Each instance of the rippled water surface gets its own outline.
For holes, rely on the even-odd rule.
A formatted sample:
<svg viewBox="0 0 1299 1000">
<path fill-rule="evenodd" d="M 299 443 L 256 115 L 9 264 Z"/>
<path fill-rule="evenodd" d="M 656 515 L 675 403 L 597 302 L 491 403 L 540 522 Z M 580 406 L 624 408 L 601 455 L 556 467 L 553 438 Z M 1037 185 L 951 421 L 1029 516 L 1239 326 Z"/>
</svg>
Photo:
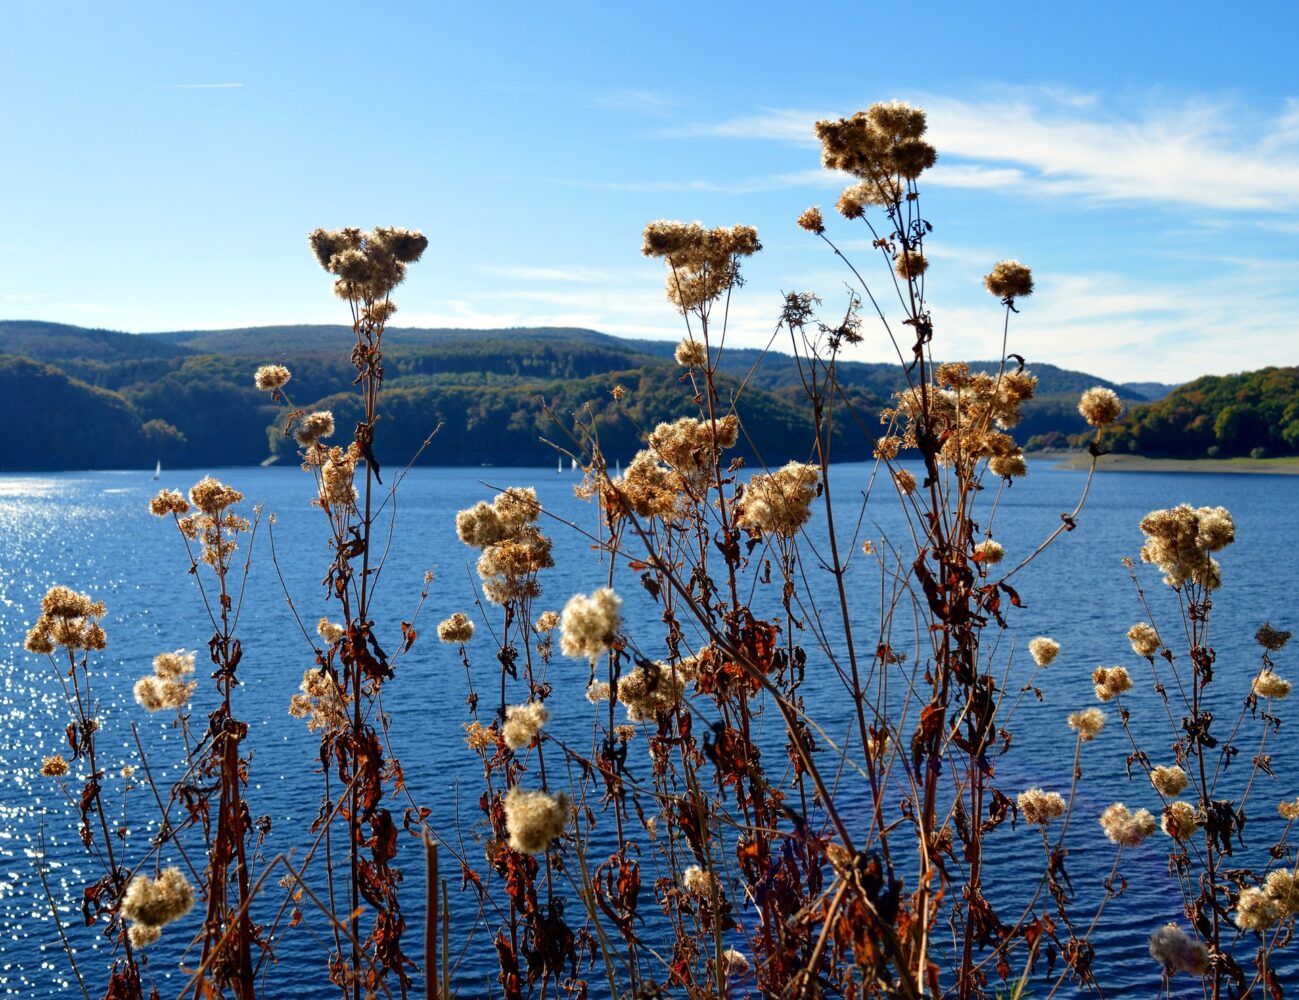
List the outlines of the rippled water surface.
<svg viewBox="0 0 1299 1000">
<path fill-rule="evenodd" d="M 77 840 L 72 807 L 38 770 L 41 756 L 64 749 L 65 707 L 49 662 L 24 653 L 21 643 L 48 585 L 62 582 L 105 602 L 109 649 L 94 660 L 103 758 L 114 766 L 139 760 L 128 728 L 134 721 L 161 779 L 180 755 L 179 738 L 160 716 L 147 716 L 130 698 L 131 685 L 159 650 L 206 646 L 205 614 L 173 527 L 146 514 L 146 502 L 159 486 L 188 488 L 199 473 L 165 474 L 160 485 L 143 472 L 0 476 L 0 628 L 6 681 L 0 694 L 0 993 L 43 997 L 76 989 L 33 863 L 43 831 L 51 891 L 85 971 L 96 979 L 111 957 L 111 947 L 80 927 L 80 888 L 95 875 Z M 1026 676 L 1023 644 L 1037 633 L 1056 636 L 1065 650 L 1017 711 L 1012 751 L 998 763 L 998 781 L 1011 795 L 1030 784 L 1067 790 L 1073 750 L 1063 715 L 1093 702 L 1089 674 L 1096 664 L 1127 664 L 1139 682 L 1128 703 L 1155 761 L 1171 740 L 1162 708 L 1122 635 L 1142 614 L 1121 559 L 1139 550 L 1138 520 L 1150 509 L 1181 503 L 1227 506 L 1236 516 L 1239 540 L 1223 556 L 1225 585 L 1214 605 L 1220 716 L 1234 720 L 1258 662 L 1251 634 L 1264 619 L 1295 628 L 1299 551 L 1299 477 L 1132 473 L 1098 477 L 1078 528 L 1016 579 L 1025 604 L 999 638 L 998 663 L 1013 653 L 1012 689 Z M 434 623 L 457 609 L 474 612 L 473 554 L 454 538 L 453 513 L 507 485 L 535 484 L 548 508 L 593 530 L 593 512 L 572 496 L 573 477 L 550 470 L 416 469 L 401 488 L 393 545 L 380 584 L 380 623 L 412 615 L 425 569 L 437 573 L 421 620 L 423 634 L 387 689 L 386 704 L 411 789 L 441 830 L 462 829 L 467 849 L 477 859 L 479 765 L 463 744 L 465 678 L 454 649 L 431 640 Z M 250 721 L 252 811 L 273 820 L 265 855 L 304 847 L 319 804 L 316 739 L 284 709 L 312 656 L 287 607 L 263 529 L 257 538 L 240 632 L 245 646 L 236 714 Z M 1099 973 L 1120 995 L 1153 996 L 1160 978 L 1145 950 L 1149 931 L 1180 914 L 1180 893 L 1167 874 L 1166 840 L 1161 833 L 1123 858 L 1127 889 L 1103 914 L 1095 936 Z M 293 469 L 237 469 L 218 474 L 276 515 L 278 563 L 304 622 L 329 613 L 319 584 L 329 557 L 305 476 Z M 1158 799 L 1143 780 L 1128 784 L 1123 765 L 1130 748 L 1120 727 L 1112 723 L 1086 751 L 1068 861 L 1080 915 L 1093 912 L 1114 855 L 1094 819 L 1115 798 L 1157 811 Z M 1082 488 L 1083 475 L 1038 466 L 1002 498 L 997 519 L 1011 559 L 1056 527 Z M 1275 780 L 1263 776 L 1249 807 L 1247 864 L 1260 858 L 1279 832 L 1274 803 L 1299 793 L 1290 724 L 1268 743 L 1277 763 Z M 1042 872 L 1037 833 L 1005 826 L 993 837 L 989 880 L 1009 911 Z M 554 524 L 557 568 L 544 575 L 542 607 L 559 607 L 571 593 L 600 585 L 605 578 L 584 537 Z M 554 660 L 551 733 L 588 745 L 585 663 Z M 304 982 L 318 983 L 321 948 L 307 933 L 287 938 L 267 982 L 268 996 L 301 995 Z M 812 655 L 805 692 L 810 712 L 832 733 L 844 733 L 851 707 Z M 422 957 L 423 860 L 412 839 L 398 858 L 410 874 L 402 895 L 410 917 L 409 952 Z M 488 936 L 480 935 L 455 974 L 461 996 L 489 995 L 494 961 Z M 629 629 L 650 652 L 657 618 L 631 571 L 618 567 L 616 585 L 626 594 Z M 106 792 L 115 809 L 123 806 L 139 852 L 155 810 L 114 776 Z M 859 628 L 879 621 L 879 580 L 859 558 L 852 591 Z M 151 973 L 164 996 L 179 990 L 177 931 L 152 950 Z M 896 505 L 881 494 L 865 510 L 863 533 L 903 537 Z M 833 490 L 846 512 L 868 486 L 869 466 L 835 466 Z M 479 633 L 470 650 L 482 679 L 493 673 L 486 621 L 477 613 Z M 1163 623 L 1173 625 L 1171 596 L 1147 567 L 1142 576 Z M 451 899 L 458 932 L 473 919 L 468 895 Z M 825 575 L 809 568 L 811 584 L 828 604 Z M 1285 651 L 1280 670 L 1299 680 L 1292 649 Z M 194 718 L 205 716 L 212 692 L 201 689 Z M 1244 743 L 1237 769 L 1242 775 L 1255 749 Z M 1299 982 L 1293 962 L 1284 973 Z"/>
</svg>

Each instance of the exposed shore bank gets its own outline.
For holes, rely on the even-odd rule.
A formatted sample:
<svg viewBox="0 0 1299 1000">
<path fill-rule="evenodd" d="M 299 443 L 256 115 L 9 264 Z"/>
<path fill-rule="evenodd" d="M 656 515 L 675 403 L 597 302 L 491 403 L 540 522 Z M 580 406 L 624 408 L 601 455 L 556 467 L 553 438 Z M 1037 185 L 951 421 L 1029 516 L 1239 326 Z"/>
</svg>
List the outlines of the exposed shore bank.
<svg viewBox="0 0 1299 1000">
<path fill-rule="evenodd" d="M 1097 472 L 1162 472 L 1185 473 L 1221 473 L 1299 475 L 1299 457 L 1293 456 L 1261 459 L 1241 458 L 1216 459 L 1212 458 L 1196 459 L 1154 458 L 1128 454 L 1107 454 L 1098 459 Z M 1053 452 L 1039 452 L 1028 457 L 1043 460 L 1055 460 L 1057 468 L 1086 470 L 1091 460 L 1087 453 Z"/>
</svg>

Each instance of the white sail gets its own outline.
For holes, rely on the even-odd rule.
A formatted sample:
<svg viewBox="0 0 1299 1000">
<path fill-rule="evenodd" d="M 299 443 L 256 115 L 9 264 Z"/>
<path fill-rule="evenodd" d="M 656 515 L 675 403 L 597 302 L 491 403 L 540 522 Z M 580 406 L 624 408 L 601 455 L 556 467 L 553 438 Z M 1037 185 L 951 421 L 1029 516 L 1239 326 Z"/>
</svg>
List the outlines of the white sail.
<svg viewBox="0 0 1299 1000">
<path fill-rule="evenodd" d="M 155 471 L 153 477 L 154 481 L 160 479 L 162 469 L 160 459 L 156 464 Z"/>
</svg>

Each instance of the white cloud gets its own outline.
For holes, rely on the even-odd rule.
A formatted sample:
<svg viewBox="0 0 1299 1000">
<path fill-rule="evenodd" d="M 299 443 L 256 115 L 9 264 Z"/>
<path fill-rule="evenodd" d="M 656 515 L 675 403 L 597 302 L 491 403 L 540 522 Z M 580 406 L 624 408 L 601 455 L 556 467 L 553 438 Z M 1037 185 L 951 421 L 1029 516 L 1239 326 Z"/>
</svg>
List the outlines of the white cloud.
<svg viewBox="0 0 1299 1000">
<path fill-rule="evenodd" d="M 1051 276 L 1040 279 L 1033 297 L 1021 304 L 1021 314 L 1010 319 L 1010 349 L 1034 360 L 1076 369 L 1120 382 L 1148 378 L 1164 381 L 1185 381 L 1203 374 L 1222 374 L 1260 368 L 1276 356 L 1278 343 L 1294 342 L 1296 299 L 1269 263 L 1243 260 L 1192 286 L 1105 272 Z M 932 304 L 942 357 L 988 358 L 999 348 L 1001 311 L 994 303 L 962 299 Z"/>
<path fill-rule="evenodd" d="M 915 101 L 929 112 L 930 137 L 940 151 L 940 166 L 927 176 L 933 183 L 962 187 L 1017 187 L 1040 193 L 1108 201 L 1167 203 L 1228 210 L 1299 210 L 1299 101 L 1292 99 L 1271 120 L 1246 113 L 1228 102 L 1192 98 L 1176 104 L 1127 104 L 1117 113 L 1095 96 L 1026 88 L 1006 90 L 981 100 L 928 95 Z M 770 108 L 758 114 L 678 130 L 672 134 L 813 144 L 812 123 L 832 113 Z"/>
</svg>

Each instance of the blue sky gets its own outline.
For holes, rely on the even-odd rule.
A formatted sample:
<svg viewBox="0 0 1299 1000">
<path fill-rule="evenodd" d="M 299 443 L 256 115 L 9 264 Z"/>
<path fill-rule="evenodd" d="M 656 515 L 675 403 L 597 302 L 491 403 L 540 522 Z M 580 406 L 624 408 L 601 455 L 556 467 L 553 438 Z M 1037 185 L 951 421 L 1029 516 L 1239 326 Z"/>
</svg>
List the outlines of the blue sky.
<svg viewBox="0 0 1299 1000">
<path fill-rule="evenodd" d="M 1177 379 L 1299 361 L 1299 81 L 1293 69 L 1299 5 L 1276 2 L 1235 9 L 1209 3 L 975 4 L 549 3 L 82 3 L 0 0 L 6 39 L 0 119 L 7 141 L 0 168 L 0 318 L 34 318 L 137 331 L 344 320 L 304 242 L 314 226 L 396 224 L 424 229 L 432 246 L 398 295 L 398 324 L 452 326 L 580 325 L 624 335 L 675 337 L 680 322 L 662 296 L 659 264 L 639 257 L 640 229 L 655 217 L 757 225 L 764 243 L 734 310 L 734 342 L 757 346 L 771 335 L 783 290 L 815 290 L 837 308 L 849 275 L 793 221 L 811 203 L 830 210 L 844 181 L 820 170 L 810 123 L 893 98 L 926 107 L 940 163 L 922 182 L 933 234 L 929 286 L 941 355 L 976 358 L 994 354 L 1000 330 L 998 305 L 981 290 L 980 277 L 998 258 L 1015 257 L 1033 266 L 1039 287 L 1011 328 L 1013 351 L 1116 379 Z M 883 276 L 858 224 L 832 217 L 830 229 L 872 276 Z M 862 360 L 887 360 L 888 344 L 879 334 L 855 350 Z"/>
</svg>

